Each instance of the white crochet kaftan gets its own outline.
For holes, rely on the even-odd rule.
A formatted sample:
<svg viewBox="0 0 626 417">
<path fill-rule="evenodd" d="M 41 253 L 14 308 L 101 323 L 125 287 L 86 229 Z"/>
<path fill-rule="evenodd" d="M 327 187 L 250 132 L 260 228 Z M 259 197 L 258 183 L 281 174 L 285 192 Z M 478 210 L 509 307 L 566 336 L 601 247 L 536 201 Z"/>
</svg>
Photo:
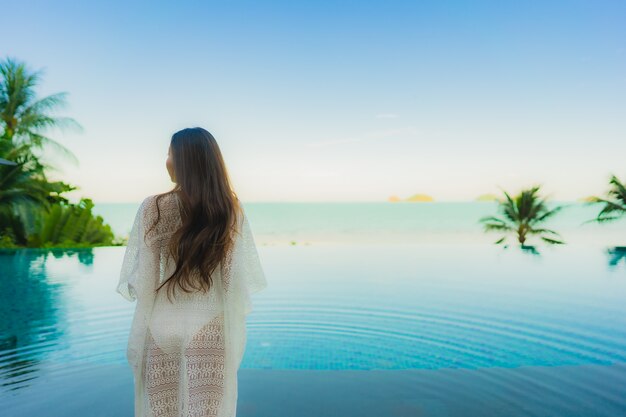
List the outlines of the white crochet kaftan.
<svg viewBox="0 0 626 417">
<path fill-rule="evenodd" d="M 267 284 L 245 212 L 238 220 L 238 231 L 233 248 L 212 274 L 213 284 L 208 292 L 186 293 L 178 288 L 171 302 L 167 299 L 165 285 L 155 296 L 154 289 L 172 274 L 175 264 L 167 252 L 168 239 L 181 223 L 178 197 L 172 193 L 159 201 L 160 219 L 158 226 L 143 239 L 156 214 L 155 196 L 147 197 L 138 209 L 129 238 L 116 291 L 129 301 L 137 301 L 128 341 L 127 358 L 133 372 L 135 417 L 235 417 L 237 401 L 237 372 L 244 352 L 246 341 L 245 317 L 252 309 L 250 295 L 263 289 Z"/>
</svg>

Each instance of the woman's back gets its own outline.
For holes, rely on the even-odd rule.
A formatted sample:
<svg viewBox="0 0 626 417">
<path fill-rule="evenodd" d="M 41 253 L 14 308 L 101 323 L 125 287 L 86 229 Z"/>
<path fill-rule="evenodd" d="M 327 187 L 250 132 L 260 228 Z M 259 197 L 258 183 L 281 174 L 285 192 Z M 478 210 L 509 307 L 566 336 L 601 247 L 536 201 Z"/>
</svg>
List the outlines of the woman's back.
<svg viewBox="0 0 626 417">
<path fill-rule="evenodd" d="M 237 402 L 237 371 L 245 350 L 246 336 L 245 317 L 252 309 L 250 294 L 262 290 L 267 285 L 245 212 L 229 183 L 225 165 L 215 139 L 203 128 L 189 128 L 175 133 L 172 137 L 166 165 L 175 186 L 170 192 L 145 198 L 138 210 L 129 238 L 116 290 L 128 300 L 137 302 L 128 342 L 127 357 L 133 371 L 135 384 L 135 417 L 161 417 L 202 416 L 235 417 Z"/>
<path fill-rule="evenodd" d="M 162 288 L 156 295 L 149 325 L 151 333 L 156 343 L 162 351 L 169 353 L 181 352 L 199 330 L 223 311 L 222 297 L 218 294 L 216 281 L 221 281 L 221 268 L 217 267 L 211 275 L 213 283 L 208 292 L 198 291 L 187 292 L 178 290 L 175 297 L 168 299 L 166 289 Z M 164 196 L 159 202 L 160 220 L 153 229 L 153 233 L 148 235 L 148 241 L 156 247 L 160 254 L 160 265 L 157 285 L 161 284 L 174 272 L 175 264 L 168 251 L 168 245 L 172 235 L 180 226 L 181 222 L 179 201 L 176 192 Z M 147 201 L 146 205 L 148 225 L 157 217 L 156 199 L 153 195 Z"/>
</svg>

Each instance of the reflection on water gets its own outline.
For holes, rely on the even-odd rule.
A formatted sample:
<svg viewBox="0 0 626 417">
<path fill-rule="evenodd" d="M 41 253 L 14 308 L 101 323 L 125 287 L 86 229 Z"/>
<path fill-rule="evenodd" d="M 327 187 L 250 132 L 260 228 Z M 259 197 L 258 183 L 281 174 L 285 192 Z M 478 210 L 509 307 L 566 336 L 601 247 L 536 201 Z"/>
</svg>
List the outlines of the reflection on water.
<svg viewBox="0 0 626 417">
<path fill-rule="evenodd" d="M 557 411 L 579 406 L 580 415 L 615 415 L 614 410 L 626 409 L 624 390 L 626 360 L 626 266 L 624 252 L 593 246 L 546 247 L 537 253 L 477 244 L 437 245 L 360 245 L 259 247 L 270 287 L 254 296 L 255 308 L 248 318 L 248 343 L 242 364 L 241 415 L 276 416 L 282 406 L 293 410 L 292 415 L 329 415 L 343 409 L 342 415 L 462 415 L 463 406 L 479 415 L 559 415 Z M 132 413 L 132 379 L 124 354 L 134 306 L 115 292 L 124 247 L 71 251 L 47 251 L 25 250 L 0 252 L 0 376 L 3 416 L 43 415 L 42 411 L 54 404 L 55 415 L 123 415 Z M 277 395 L 297 388 L 312 395 L 287 403 Z M 360 411 L 340 404 L 367 404 L 374 390 L 380 399 Z M 93 402 L 100 404 L 97 414 L 85 412 Z M 120 402 L 104 401 L 103 391 Z M 96 380 L 99 389 L 84 389 Z M 534 398 L 534 405 L 523 405 Z"/>
<path fill-rule="evenodd" d="M 32 250 L 0 250 L 0 348 L 0 370 L 3 380 L 3 386 L 12 389 L 28 386 L 30 380 L 37 377 L 38 369 L 37 364 L 45 358 L 47 352 L 62 349 L 62 344 L 68 342 L 62 338 L 67 328 L 67 321 L 64 303 L 64 282 L 52 282 L 47 279 L 46 266 L 49 257 L 91 265 L 93 261 L 92 249 L 77 250 Z M 46 346 L 46 349 L 33 349 L 37 346 Z"/>
<path fill-rule="evenodd" d="M 626 247 L 619 246 L 612 248 L 608 249 L 607 252 L 610 256 L 609 261 L 609 266 L 614 267 L 618 266 L 622 262 L 626 266 Z"/>
</svg>

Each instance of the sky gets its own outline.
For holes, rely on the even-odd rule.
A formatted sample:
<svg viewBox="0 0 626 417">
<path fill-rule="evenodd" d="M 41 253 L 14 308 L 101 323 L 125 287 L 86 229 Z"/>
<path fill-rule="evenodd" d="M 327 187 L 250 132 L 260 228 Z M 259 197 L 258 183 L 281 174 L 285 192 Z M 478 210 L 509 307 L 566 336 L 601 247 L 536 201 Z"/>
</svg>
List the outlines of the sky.
<svg viewBox="0 0 626 417">
<path fill-rule="evenodd" d="M 174 187 L 164 166 L 171 134 L 185 127 L 202 126 L 217 139 L 239 198 L 244 202 L 385 201 L 393 195 L 403 198 L 422 192 L 439 201 L 468 201 L 487 193 L 515 192 L 533 185 L 541 185 L 544 195 L 562 202 L 607 192 L 610 174 L 626 179 L 626 2 L 597 0 L 577 1 L 308 1 L 45 2 L 0 0 L 4 23 L 0 27 L 0 58 L 13 57 L 42 72 L 39 96 L 67 91 L 67 106 L 53 114 L 75 118 L 83 130 L 51 130 L 47 134 L 71 150 L 79 160 L 77 165 L 49 150 L 45 156 L 60 168 L 50 176 L 81 187 L 70 196 L 91 198 L 96 202 L 136 202 Z"/>
</svg>

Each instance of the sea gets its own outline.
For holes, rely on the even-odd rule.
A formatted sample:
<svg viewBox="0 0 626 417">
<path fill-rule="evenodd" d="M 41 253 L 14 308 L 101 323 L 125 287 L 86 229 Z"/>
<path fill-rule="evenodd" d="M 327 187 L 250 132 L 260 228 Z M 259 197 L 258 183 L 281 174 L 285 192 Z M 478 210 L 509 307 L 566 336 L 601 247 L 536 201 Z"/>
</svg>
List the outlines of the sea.
<svg viewBox="0 0 626 417">
<path fill-rule="evenodd" d="M 247 202 L 243 203 L 257 245 L 298 245 L 380 243 L 464 243 L 491 244 L 503 236 L 499 232 L 485 232 L 480 219 L 486 216 L 500 216 L 497 202 Z M 562 206 L 562 210 L 541 226 L 558 232 L 565 244 L 590 244 L 604 246 L 626 246 L 626 217 L 613 222 L 600 223 L 594 221 L 602 207 L 598 205 L 575 202 L 551 202 L 548 207 Z M 93 212 L 102 216 L 118 236 L 123 237 L 128 235 L 140 202 L 134 203 L 97 203 Z M 536 236 L 530 236 L 526 244 L 531 245 L 544 243 Z M 516 244 L 515 237 L 510 235 L 505 243 Z"/>
</svg>

